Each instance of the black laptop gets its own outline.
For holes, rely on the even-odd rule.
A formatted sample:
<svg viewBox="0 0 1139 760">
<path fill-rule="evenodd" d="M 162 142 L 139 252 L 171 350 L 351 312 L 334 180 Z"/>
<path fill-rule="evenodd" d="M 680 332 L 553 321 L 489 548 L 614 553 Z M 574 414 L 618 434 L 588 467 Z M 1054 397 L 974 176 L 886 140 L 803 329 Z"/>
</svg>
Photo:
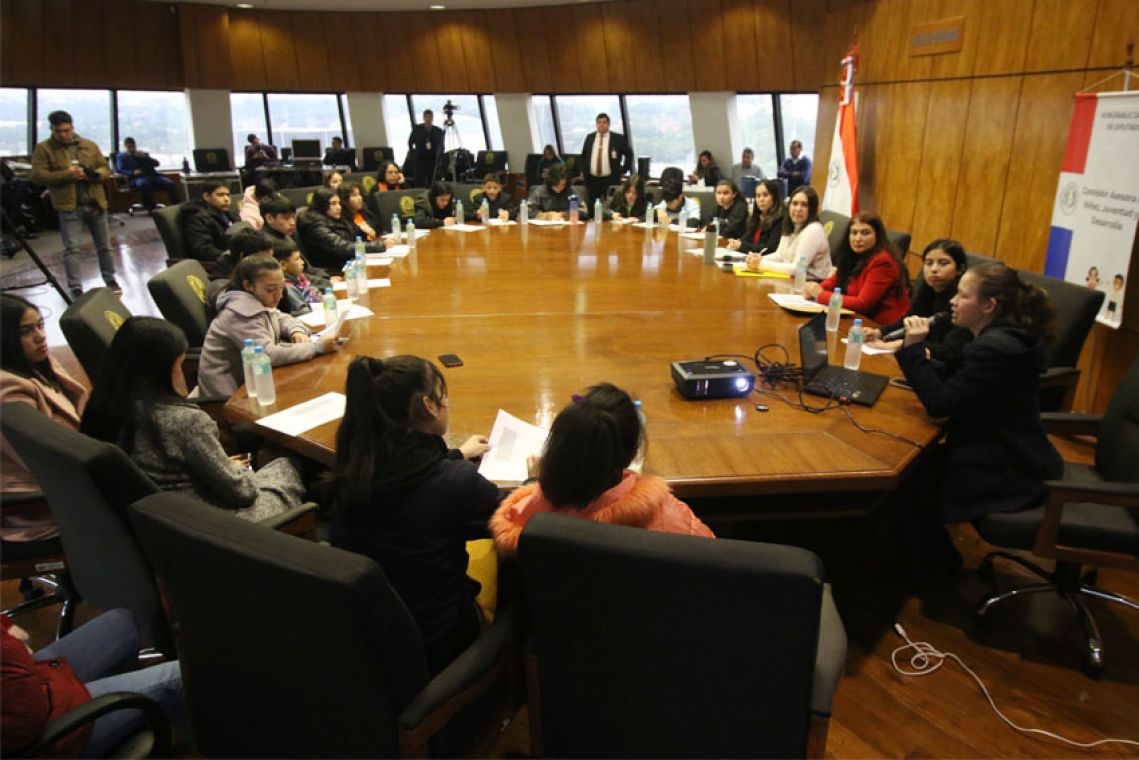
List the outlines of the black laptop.
<svg viewBox="0 0 1139 760">
<path fill-rule="evenodd" d="M 845 400 L 870 407 L 874 404 L 888 383 L 887 377 L 871 373 L 830 365 L 826 331 L 826 313 L 821 311 L 799 329 L 799 338 L 804 390 L 811 394 Z"/>
</svg>

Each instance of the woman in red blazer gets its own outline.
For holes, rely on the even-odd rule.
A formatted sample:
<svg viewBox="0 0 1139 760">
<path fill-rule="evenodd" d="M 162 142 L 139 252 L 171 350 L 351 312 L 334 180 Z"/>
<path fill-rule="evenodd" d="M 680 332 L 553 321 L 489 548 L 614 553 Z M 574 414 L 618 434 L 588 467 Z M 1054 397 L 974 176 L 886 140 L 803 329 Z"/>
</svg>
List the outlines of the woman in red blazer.
<svg viewBox="0 0 1139 760">
<path fill-rule="evenodd" d="M 843 307 L 867 316 L 880 324 L 886 324 L 902 318 L 910 307 L 908 278 L 901 256 L 888 239 L 881 218 L 874 214 L 863 212 L 852 217 L 837 255 L 835 272 L 821 283 L 806 283 L 804 295 L 827 305 L 835 290 L 841 287 Z"/>
</svg>

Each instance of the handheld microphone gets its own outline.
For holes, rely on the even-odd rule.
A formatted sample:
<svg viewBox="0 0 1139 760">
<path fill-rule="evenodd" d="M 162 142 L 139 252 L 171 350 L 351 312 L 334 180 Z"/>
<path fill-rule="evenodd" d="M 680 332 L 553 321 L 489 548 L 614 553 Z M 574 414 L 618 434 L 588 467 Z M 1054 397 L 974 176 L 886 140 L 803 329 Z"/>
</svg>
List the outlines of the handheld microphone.
<svg viewBox="0 0 1139 760">
<path fill-rule="evenodd" d="M 896 329 L 882 336 L 882 342 L 890 342 L 904 338 L 905 330 L 904 326 Z M 930 318 L 929 327 L 931 328 L 949 318 L 950 318 L 950 313 L 942 311 L 935 314 Z"/>
</svg>

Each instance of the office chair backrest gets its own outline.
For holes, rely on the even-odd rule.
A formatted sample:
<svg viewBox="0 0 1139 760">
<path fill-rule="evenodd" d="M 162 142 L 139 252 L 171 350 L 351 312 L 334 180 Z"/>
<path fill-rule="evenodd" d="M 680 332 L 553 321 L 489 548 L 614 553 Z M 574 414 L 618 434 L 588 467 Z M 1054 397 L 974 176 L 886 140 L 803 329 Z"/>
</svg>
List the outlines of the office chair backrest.
<svg viewBox="0 0 1139 760">
<path fill-rule="evenodd" d="M 1136 452 L 1139 452 L 1139 358 L 1136 358 L 1116 387 L 1102 419 L 1096 446 L 1096 469 L 1107 481 L 1122 482 L 1139 482 L 1139 469 L 1135 465 Z"/>
<path fill-rule="evenodd" d="M 67 341 L 92 383 L 96 380 L 104 358 L 118 329 L 132 314 L 110 288 L 94 288 L 82 294 L 60 316 L 60 327 Z"/>
<path fill-rule="evenodd" d="M 396 190 L 376 193 L 376 201 L 381 223 L 386 230 L 390 223 L 390 218 L 393 213 L 397 213 L 401 221 L 414 216 L 416 201 L 427 198 L 427 191 L 423 189 L 414 189 L 410 190 Z"/>
<path fill-rule="evenodd" d="M 1048 367 L 1076 367 L 1083 345 L 1104 300 L 1104 292 L 1032 272 L 1018 270 L 1022 281 L 1037 285 L 1048 292 L 1055 310 L 1055 318 L 1052 325 L 1053 339 L 1049 342 L 1048 357 Z"/>
<path fill-rule="evenodd" d="M 292 202 L 297 209 L 309 205 L 309 199 L 314 192 L 322 186 L 314 185 L 312 186 L 282 188 L 278 192 Z"/>
<path fill-rule="evenodd" d="M 450 183 L 454 194 L 454 200 L 462 200 L 466 213 L 471 214 L 478 209 L 473 208 L 473 200 L 476 195 L 482 192 L 482 183 L 462 182 L 460 183 Z"/>
<path fill-rule="evenodd" d="M 808 719 L 823 590 L 821 561 L 810 552 L 792 547 L 658 533 L 555 514 L 535 515 L 520 536 L 519 558 L 532 624 L 532 640 L 538 668 L 542 749 L 550 756 L 606 757 L 803 756 L 806 750 Z"/>
<path fill-rule="evenodd" d="M 396 717 L 427 681 L 428 673 L 416 624 L 378 566 L 368 558 L 247 523 L 177 494 L 158 494 L 133 505 L 129 518 L 157 571 L 180 625 L 178 643 L 188 709 L 198 751 L 208 757 L 392 757 L 398 753 Z"/>
<path fill-rule="evenodd" d="M 637 174 L 647 181 L 649 178 L 652 157 L 637 157 L 636 162 L 636 168 Z"/>
<path fill-rule="evenodd" d="M 362 152 L 363 163 L 361 167 L 363 171 L 375 172 L 385 160 L 394 161 L 394 149 L 384 146 L 363 147 Z"/>
<path fill-rule="evenodd" d="M 834 211 L 822 210 L 819 216 L 819 220 L 823 227 L 828 239 L 828 244 L 832 258 L 837 254 L 847 233 L 847 228 L 850 221 L 849 216 Z"/>
<path fill-rule="evenodd" d="M 1003 263 L 1001 260 L 978 253 L 966 251 L 966 257 L 967 269 L 976 267 L 985 264 L 990 264 Z"/>
<path fill-rule="evenodd" d="M 911 233 L 887 229 L 886 234 L 888 239 L 897 249 L 900 253 L 904 262 L 908 254 L 912 240 Z"/>
<path fill-rule="evenodd" d="M 207 291 L 209 276 L 201 263 L 195 260 L 184 260 L 155 275 L 147 284 L 150 293 L 164 318 L 180 327 L 184 332 L 190 348 L 203 346 L 205 335 L 209 325 L 209 313 L 207 305 Z"/>
<path fill-rule="evenodd" d="M 233 171 L 227 148 L 202 148 L 192 150 L 193 159 L 196 171 L 201 173 L 228 172 Z"/>
<path fill-rule="evenodd" d="M 566 170 L 566 175 L 571 181 L 576 178 L 582 175 L 582 157 L 578 154 L 568 154 L 563 157 Z"/>
<path fill-rule="evenodd" d="M 530 187 L 534 187 L 542 182 L 541 170 L 542 154 L 531 153 L 527 155 L 525 165 L 525 171 L 527 182 Z"/>
<path fill-rule="evenodd" d="M 174 204 L 155 211 L 151 215 L 162 239 L 167 252 L 167 259 L 172 260 L 180 260 L 188 258 L 179 219 L 183 204 Z"/>
<path fill-rule="evenodd" d="M 483 151 L 478 151 L 476 158 L 476 170 L 482 173 L 488 173 L 506 171 L 508 155 L 506 151 L 494 151 L 487 150 Z"/>
<path fill-rule="evenodd" d="M 119 606 L 132 610 L 144 646 L 152 646 L 170 655 L 173 651 L 169 628 L 153 576 L 153 572 L 127 522 L 126 509 L 130 503 L 159 490 L 119 447 L 93 439 L 56 423 L 26 404 L 11 403 L 0 406 L 0 429 L 41 486 L 58 525 L 71 578 L 84 600 L 105 611 Z"/>
</svg>

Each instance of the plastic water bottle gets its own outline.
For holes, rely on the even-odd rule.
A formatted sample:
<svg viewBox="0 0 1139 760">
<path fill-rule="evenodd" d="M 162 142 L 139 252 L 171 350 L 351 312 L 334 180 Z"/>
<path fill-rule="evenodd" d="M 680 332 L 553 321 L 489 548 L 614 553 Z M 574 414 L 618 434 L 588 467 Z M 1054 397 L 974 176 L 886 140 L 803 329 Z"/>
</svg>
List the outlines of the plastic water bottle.
<svg viewBox="0 0 1139 760">
<path fill-rule="evenodd" d="M 642 433 L 640 437 L 641 443 L 638 447 L 637 452 L 629 468 L 638 473 L 642 471 L 644 458 L 644 448 L 643 444 L 647 439 L 646 431 L 647 420 L 640 398 L 633 401 L 642 430 Z"/>
<path fill-rule="evenodd" d="M 407 244 L 412 251 L 416 250 L 417 245 L 416 240 L 416 233 L 413 219 L 409 218 L 406 224 L 406 230 Z"/>
<path fill-rule="evenodd" d="M 528 201 L 525 197 L 520 203 L 518 216 L 520 224 L 527 225 L 529 221 L 529 210 Z"/>
<path fill-rule="evenodd" d="M 490 209 L 488 200 L 484 197 L 481 205 L 480 206 L 478 214 L 481 221 L 484 225 L 489 223 L 490 217 Z"/>
<path fill-rule="evenodd" d="M 257 391 L 254 377 L 253 364 L 255 360 L 255 347 L 252 339 L 246 338 L 244 341 L 244 346 L 241 352 L 241 357 L 244 374 L 245 386 L 248 398 L 257 398 Z"/>
<path fill-rule="evenodd" d="M 851 370 L 859 370 L 863 343 L 863 328 L 861 319 L 855 319 L 853 324 L 847 336 L 847 342 L 844 360 L 844 367 Z"/>
<path fill-rule="evenodd" d="M 461 200 L 457 200 L 455 204 L 455 217 L 457 225 L 465 223 L 464 206 Z"/>
<path fill-rule="evenodd" d="M 600 198 L 595 199 L 593 214 L 593 221 L 600 224 L 603 220 L 603 210 Z"/>
<path fill-rule="evenodd" d="M 826 323 L 826 330 L 829 332 L 837 332 L 841 320 L 842 298 L 842 292 L 841 288 L 835 288 L 828 305 Z"/>
<path fill-rule="evenodd" d="M 579 202 L 576 196 L 571 196 L 569 203 L 569 220 L 571 224 L 577 224 L 579 221 Z"/>
<path fill-rule="evenodd" d="M 687 231 L 688 221 L 689 217 L 687 208 L 682 208 L 678 216 L 678 226 L 681 232 Z"/>
<path fill-rule="evenodd" d="M 368 293 L 368 275 L 366 245 L 358 236 L 355 246 L 355 256 L 354 261 L 358 295 L 362 295 Z"/>
<path fill-rule="evenodd" d="M 187 158 L 184 155 L 182 163 L 182 174 L 190 174 L 190 166 Z"/>
<path fill-rule="evenodd" d="M 351 299 L 355 299 L 359 296 L 358 289 L 357 269 L 355 260 L 350 260 L 344 266 L 342 270 L 342 275 L 346 282 L 347 298 Z"/>
<path fill-rule="evenodd" d="M 792 293 L 802 293 L 805 287 L 807 272 L 807 261 L 806 256 L 800 256 L 796 265 L 794 272 L 792 284 Z"/>
<path fill-rule="evenodd" d="M 400 227 L 399 218 L 397 213 L 393 213 L 391 217 L 390 228 L 392 234 L 398 234 L 400 231 Z"/>
<path fill-rule="evenodd" d="M 334 325 L 337 319 L 337 310 L 338 312 L 337 300 L 331 288 L 326 288 L 322 299 L 324 310 L 325 322 L 326 326 L 330 326 Z"/>
<path fill-rule="evenodd" d="M 259 404 L 263 406 L 268 406 L 274 404 L 276 400 L 276 394 L 272 371 L 271 361 L 262 346 L 256 346 L 253 366 L 254 384 Z"/>
</svg>

